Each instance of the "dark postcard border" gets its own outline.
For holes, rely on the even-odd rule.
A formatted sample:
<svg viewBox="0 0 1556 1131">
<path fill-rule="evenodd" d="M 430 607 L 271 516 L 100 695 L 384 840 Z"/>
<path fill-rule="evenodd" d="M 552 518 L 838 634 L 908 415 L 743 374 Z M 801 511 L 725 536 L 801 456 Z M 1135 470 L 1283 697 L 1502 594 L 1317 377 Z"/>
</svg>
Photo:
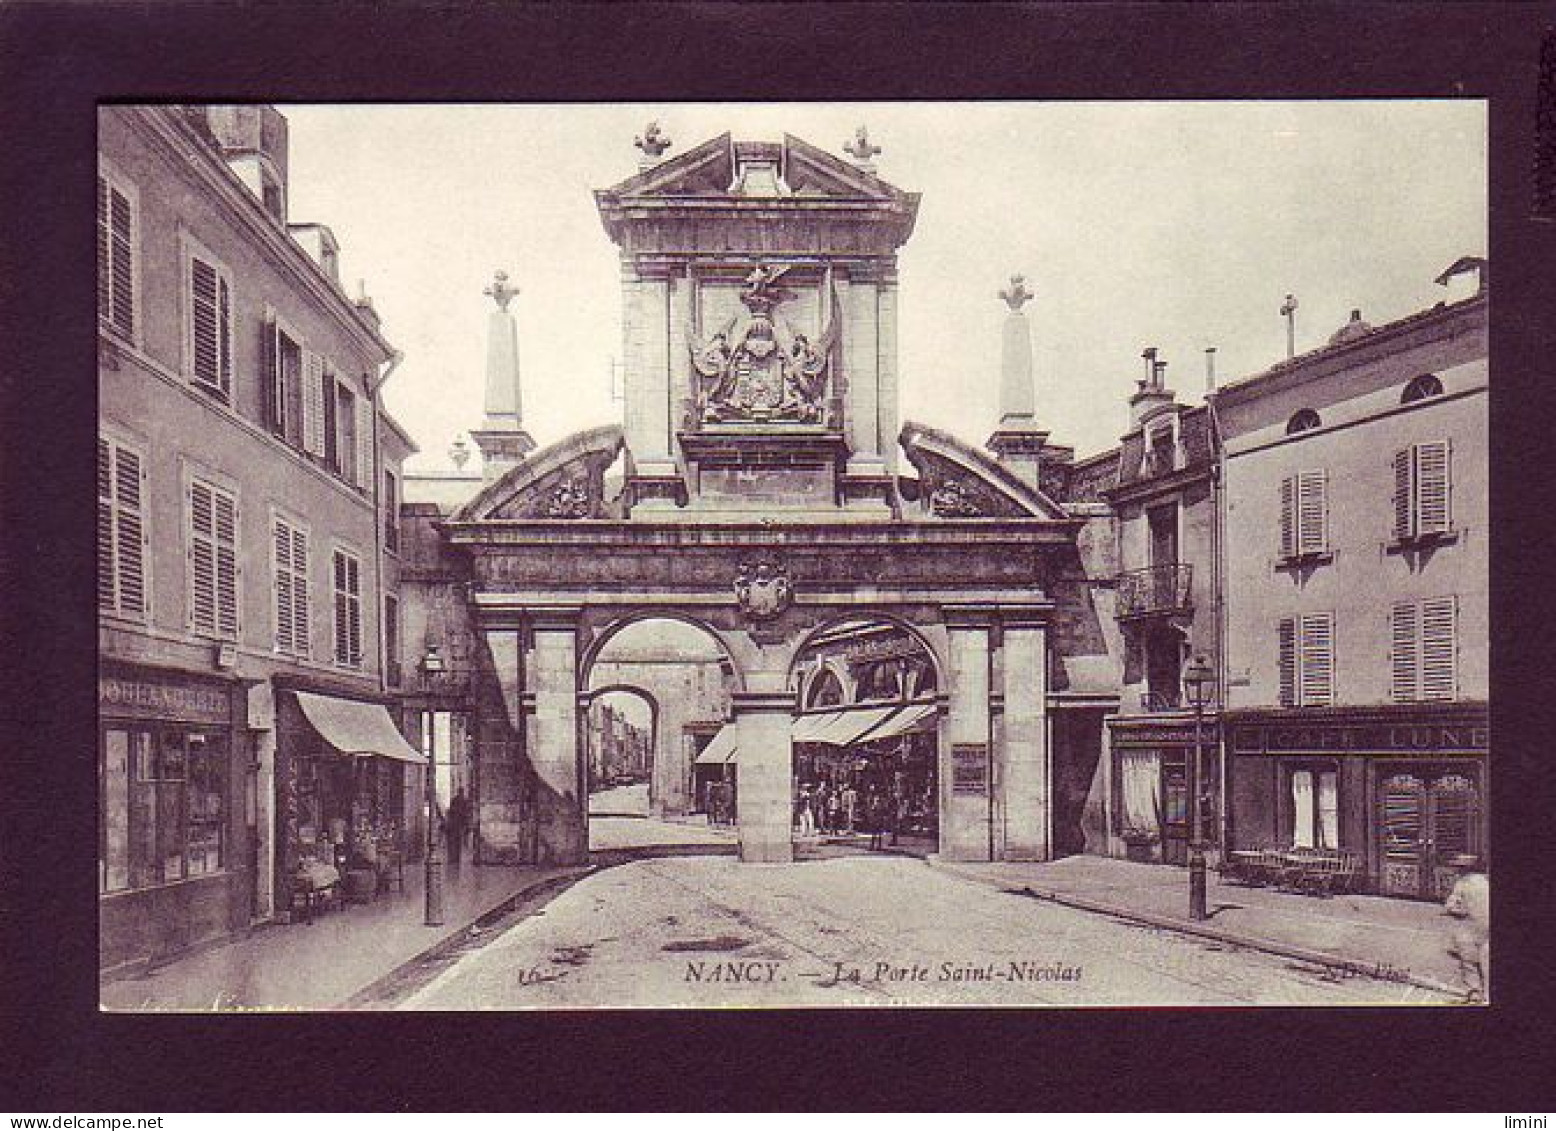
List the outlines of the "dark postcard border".
<svg viewBox="0 0 1556 1131">
<path fill-rule="evenodd" d="M 0 8 L 4 208 L 3 431 L 5 693 L 1 857 L 6 1069 L 0 1107 L 57 1111 L 620 1109 L 624 1110 L 987 1109 L 1076 1110 L 1537 1110 L 1551 1051 L 1549 934 L 1551 829 L 1548 499 L 1556 225 L 1529 221 L 1539 35 L 1556 17 L 1551 4 L 989 5 L 466 5 L 403 2 L 389 5 L 31 4 Z M 95 618 L 93 599 L 89 440 L 95 429 L 90 172 L 97 100 L 629 100 L 1334 97 L 1346 96 L 1491 98 L 1493 318 L 1493 559 L 1497 1006 L 1490 1010 L 967 1011 L 133 1018 L 97 1014 L 93 797 Z"/>
</svg>

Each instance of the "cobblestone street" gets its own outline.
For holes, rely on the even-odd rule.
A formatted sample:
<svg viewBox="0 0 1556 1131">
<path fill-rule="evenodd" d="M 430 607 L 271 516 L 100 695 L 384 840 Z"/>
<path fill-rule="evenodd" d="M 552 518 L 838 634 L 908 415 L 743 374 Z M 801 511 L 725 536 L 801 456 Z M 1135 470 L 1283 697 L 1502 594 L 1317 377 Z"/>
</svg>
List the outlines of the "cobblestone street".
<svg viewBox="0 0 1556 1131">
<path fill-rule="evenodd" d="M 728 857 L 641 860 L 588 878 L 396 1003 L 406 1009 L 494 1009 L 610 1006 L 1085 1005 L 1428 1004 L 1445 1000 L 1417 987 L 1364 977 L 1338 978 L 1294 961 L 1219 945 L 991 890 L 904 858 L 856 856 L 790 865 L 742 866 Z"/>
</svg>

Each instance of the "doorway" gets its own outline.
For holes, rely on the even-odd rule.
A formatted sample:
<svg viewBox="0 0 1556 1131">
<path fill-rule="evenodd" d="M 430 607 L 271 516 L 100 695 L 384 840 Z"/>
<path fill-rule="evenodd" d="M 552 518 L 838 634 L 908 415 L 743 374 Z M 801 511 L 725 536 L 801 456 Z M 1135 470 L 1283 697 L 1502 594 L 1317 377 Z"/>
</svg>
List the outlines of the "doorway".
<svg viewBox="0 0 1556 1131">
<path fill-rule="evenodd" d="M 1380 868 L 1379 890 L 1383 894 L 1435 900 L 1443 899 L 1460 873 L 1455 868 L 1466 859 L 1482 856 L 1480 832 L 1480 796 L 1478 767 L 1414 767 L 1384 772 L 1379 788 Z"/>
</svg>

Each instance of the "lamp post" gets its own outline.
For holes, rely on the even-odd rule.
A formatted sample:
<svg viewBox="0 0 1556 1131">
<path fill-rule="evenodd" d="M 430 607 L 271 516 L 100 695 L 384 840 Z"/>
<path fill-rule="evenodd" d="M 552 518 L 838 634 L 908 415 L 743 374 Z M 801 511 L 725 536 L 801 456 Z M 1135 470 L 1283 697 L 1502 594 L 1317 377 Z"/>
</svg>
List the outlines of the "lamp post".
<svg viewBox="0 0 1556 1131">
<path fill-rule="evenodd" d="M 436 788 L 436 734 L 433 712 L 427 712 L 423 717 L 425 730 L 424 734 L 427 754 L 426 777 L 427 834 L 424 861 L 425 872 L 424 885 L 425 908 L 424 923 L 428 926 L 440 926 L 444 923 L 443 863 L 438 851 Z M 436 645 L 429 645 L 420 665 L 425 678 L 440 675 L 447 669 Z"/>
<path fill-rule="evenodd" d="M 1214 692 L 1215 676 L 1204 655 L 1197 655 L 1183 674 L 1184 688 L 1195 713 L 1195 737 L 1193 753 L 1189 765 L 1188 784 L 1190 807 L 1189 813 L 1188 860 L 1190 905 L 1189 916 L 1193 921 L 1207 919 L 1206 900 L 1206 867 L 1204 855 L 1203 824 L 1201 805 L 1201 759 L 1203 710 Z"/>
</svg>

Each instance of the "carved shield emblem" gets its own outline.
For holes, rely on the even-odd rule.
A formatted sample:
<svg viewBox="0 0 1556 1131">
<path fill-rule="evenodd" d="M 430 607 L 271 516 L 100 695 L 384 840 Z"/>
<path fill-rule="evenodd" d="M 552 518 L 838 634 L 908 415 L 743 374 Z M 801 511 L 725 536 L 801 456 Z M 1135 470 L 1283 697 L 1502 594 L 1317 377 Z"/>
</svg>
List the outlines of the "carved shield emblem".
<svg viewBox="0 0 1556 1131">
<path fill-rule="evenodd" d="M 742 564 L 735 578 L 734 587 L 737 604 L 744 614 L 756 620 L 768 620 L 780 615 L 792 602 L 792 584 L 785 567 L 769 559 L 753 563 Z"/>
</svg>

